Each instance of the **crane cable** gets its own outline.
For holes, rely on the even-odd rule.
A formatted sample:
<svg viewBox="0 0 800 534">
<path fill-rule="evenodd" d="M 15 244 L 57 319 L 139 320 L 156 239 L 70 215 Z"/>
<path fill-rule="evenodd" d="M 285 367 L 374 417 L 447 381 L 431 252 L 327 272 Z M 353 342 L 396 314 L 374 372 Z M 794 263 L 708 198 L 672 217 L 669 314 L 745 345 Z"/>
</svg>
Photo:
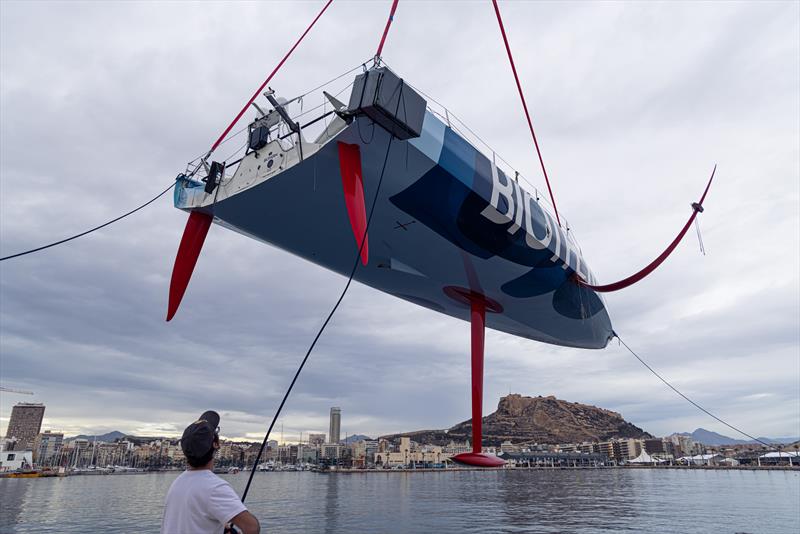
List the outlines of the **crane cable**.
<svg viewBox="0 0 800 534">
<path fill-rule="evenodd" d="M 557 207 L 546 169 L 531 119 L 517 72 L 499 9 L 497 0 L 492 0 L 497 19 L 503 39 L 512 71 L 525 114 L 530 131 L 545 180 L 550 198 L 556 216 L 557 224 L 561 225 Z"/>
<path fill-rule="evenodd" d="M 390 135 L 383 163 L 377 184 L 375 193 L 361 241 L 355 259 L 353 266 L 349 274 L 348 279 L 339 297 L 312 341 L 305 355 L 297 369 L 275 413 L 263 439 L 249 476 L 248 480 L 242 495 L 241 502 L 245 501 L 258 465 L 271 433 L 290 394 L 316 344 L 343 300 L 353 280 L 361 259 L 361 253 L 367 241 L 368 230 L 374 213 L 384 176 L 394 135 Z M 391 10 L 375 56 L 375 63 L 377 66 L 392 21 L 398 4 L 398 0 L 393 0 Z"/>
<path fill-rule="evenodd" d="M 176 184 L 174 181 L 170 186 L 154 197 L 143 204 L 132 210 L 100 225 L 75 235 L 49 244 L 11 255 L 0 258 L 0 262 L 40 251 L 62 244 L 99 230 L 131 215 L 142 209 L 152 203 L 172 189 Z"/>
<path fill-rule="evenodd" d="M 709 416 L 731 429 L 770 449 L 774 449 L 775 446 L 767 443 L 760 439 L 736 427 L 717 416 L 690 398 L 675 387 L 666 379 L 656 371 L 642 358 L 628 346 L 616 332 L 612 333 L 626 349 L 645 367 L 660 380 L 671 389 L 685 400 Z"/>
<path fill-rule="evenodd" d="M 272 430 L 299 376 L 316 344 L 343 300 L 352 282 L 359 265 L 362 251 L 367 241 L 368 230 L 374 213 L 384 176 L 394 135 L 390 135 L 383 164 L 380 173 L 369 214 L 359 248 L 356 255 L 354 263 L 342 292 L 311 343 L 279 405 L 267 430 L 255 460 L 242 496 L 241 501 L 244 502 L 248 493 L 255 472 Z"/>
<path fill-rule="evenodd" d="M 245 105 L 214 143 L 211 148 L 202 159 L 204 162 L 216 148 L 224 141 L 226 136 L 241 118 L 252 103 L 271 80 L 315 24 L 328 8 L 334 0 L 328 0 L 321 10 L 302 34 Z M 173 182 L 169 187 L 147 202 L 136 208 L 118 217 L 98 226 L 83 232 L 50 244 L 0 258 L 0 261 L 4 261 L 50 248 L 70 241 L 99 230 L 120 220 L 144 208 L 165 194 L 177 184 Z"/>
</svg>

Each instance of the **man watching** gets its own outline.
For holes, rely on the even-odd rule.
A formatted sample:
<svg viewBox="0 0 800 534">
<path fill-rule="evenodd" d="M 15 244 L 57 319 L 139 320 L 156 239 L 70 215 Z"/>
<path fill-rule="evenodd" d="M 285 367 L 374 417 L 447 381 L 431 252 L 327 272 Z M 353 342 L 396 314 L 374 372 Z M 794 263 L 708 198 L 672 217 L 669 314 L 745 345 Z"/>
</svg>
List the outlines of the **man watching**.
<svg viewBox="0 0 800 534">
<path fill-rule="evenodd" d="M 185 429 L 180 443 L 189 467 L 172 484 L 166 496 L 165 507 L 161 530 L 161 534 L 217 534 L 224 533 L 259 534 L 260 530 L 259 522 L 246 508 L 232 488 L 230 484 L 213 473 L 214 454 L 219 447 L 219 415 L 213 411 L 207 411 Z"/>
</svg>

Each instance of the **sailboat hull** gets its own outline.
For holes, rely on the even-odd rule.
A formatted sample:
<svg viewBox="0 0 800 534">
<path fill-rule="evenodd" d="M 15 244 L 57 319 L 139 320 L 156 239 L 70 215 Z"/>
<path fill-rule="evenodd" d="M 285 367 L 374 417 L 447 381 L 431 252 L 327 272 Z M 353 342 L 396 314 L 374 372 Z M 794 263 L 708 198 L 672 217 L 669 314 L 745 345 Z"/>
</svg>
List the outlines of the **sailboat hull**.
<svg viewBox="0 0 800 534">
<path fill-rule="evenodd" d="M 401 141 L 362 115 L 305 159 L 235 193 L 198 208 L 188 202 L 185 193 L 176 192 L 176 207 L 212 214 L 215 223 L 273 245 L 347 277 L 357 260 L 361 263 L 352 207 L 346 201 L 340 145 L 357 145 L 361 166 L 364 208 L 368 223 L 368 261 L 358 266 L 354 279 L 371 287 L 438 312 L 469 321 L 470 304 L 458 294 L 477 292 L 498 305 L 486 317 L 486 327 L 546 343 L 583 348 L 604 348 L 613 333 L 603 300 L 594 292 L 576 284 L 572 278 L 575 272 L 588 281 L 594 279 L 571 235 L 557 225 L 536 199 L 498 169 L 490 160 L 435 115 L 426 113 L 421 137 Z"/>
</svg>

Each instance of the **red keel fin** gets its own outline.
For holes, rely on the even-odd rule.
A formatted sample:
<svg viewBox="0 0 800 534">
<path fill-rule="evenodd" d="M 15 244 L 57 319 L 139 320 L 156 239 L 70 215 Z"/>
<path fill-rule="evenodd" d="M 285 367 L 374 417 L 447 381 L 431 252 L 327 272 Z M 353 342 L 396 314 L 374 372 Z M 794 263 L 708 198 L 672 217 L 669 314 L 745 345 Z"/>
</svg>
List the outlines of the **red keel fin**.
<svg viewBox="0 0 800 534">
<path fill-rule="evenodd" d="M 471 299 L 471 372 L 472 414 L 472 452 L 459 454 L 453 457 L 453 460 L 464 464 L 481 467 L 499 467 L 505 464 L 503 460 L 494 455 L 482 453 L 482 409 L 485 327 L 485 317 L 487 306 L 486 299 L 474 295 Z"/>
<path fill-rule="evenodd" d="M 367 265 L 369 254 L 368 248 L 367 221 L 360 150 L 358 145 L 338 142 L 338 149 L 340 168 L 344 193 L 344 197 L 349 220 L 355 239 L 357 247 L 360 251 L 362 265 Z M 365 240 L 362 247 L 361 239 Z"/>
<path fill-rule="evenodd" d="M 210 215 L 196 211 L 191 211 L 178 250 L 173 269 L 169 292 L 168 311 L 166 320 L 170 321 L 174 316 L 182 300 L 213 219 Z"/>
</svg>

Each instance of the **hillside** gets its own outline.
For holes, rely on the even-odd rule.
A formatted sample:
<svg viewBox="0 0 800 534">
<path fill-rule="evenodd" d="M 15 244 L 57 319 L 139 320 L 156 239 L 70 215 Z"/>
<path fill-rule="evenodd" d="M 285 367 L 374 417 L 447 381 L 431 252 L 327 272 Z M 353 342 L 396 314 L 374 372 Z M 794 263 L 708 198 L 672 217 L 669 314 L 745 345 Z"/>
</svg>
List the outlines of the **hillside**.
<svg viewBox="0 0 800 534">
<path fill-rule="evenodd" d="M 516 443 L 532 442 L 545 444 L 576 443 L 587 441 L 601 441 L 613 438 L 651 438 L 650 434 L 623 419 L 619 413 L 588 405 L 560 400 L 553 396 L 526 397 L 516 393 L 501 398 L 495 412 L 483 418 L 483 444 L 496 446 L 506 440 Z M 406 436 L 417 442 L 444 445 L 452 441 L 471 440 L 472 425 L 470 419 L 445 430 L 424 430 L 383 436 L 388 439 Z"/>
<path fill-rule="evenodd" d="M 71 437 L 67 437 L 64 441 L 70 442 L 79 439 L 85 439 L 90 441 L 105 442 L 112 443 L 116 440 L 122 438 L 127 435 L 123 433 L 118 431 L 113 431 L 108 433 L 100 435 L 79 435 Z"/>
</svg>

